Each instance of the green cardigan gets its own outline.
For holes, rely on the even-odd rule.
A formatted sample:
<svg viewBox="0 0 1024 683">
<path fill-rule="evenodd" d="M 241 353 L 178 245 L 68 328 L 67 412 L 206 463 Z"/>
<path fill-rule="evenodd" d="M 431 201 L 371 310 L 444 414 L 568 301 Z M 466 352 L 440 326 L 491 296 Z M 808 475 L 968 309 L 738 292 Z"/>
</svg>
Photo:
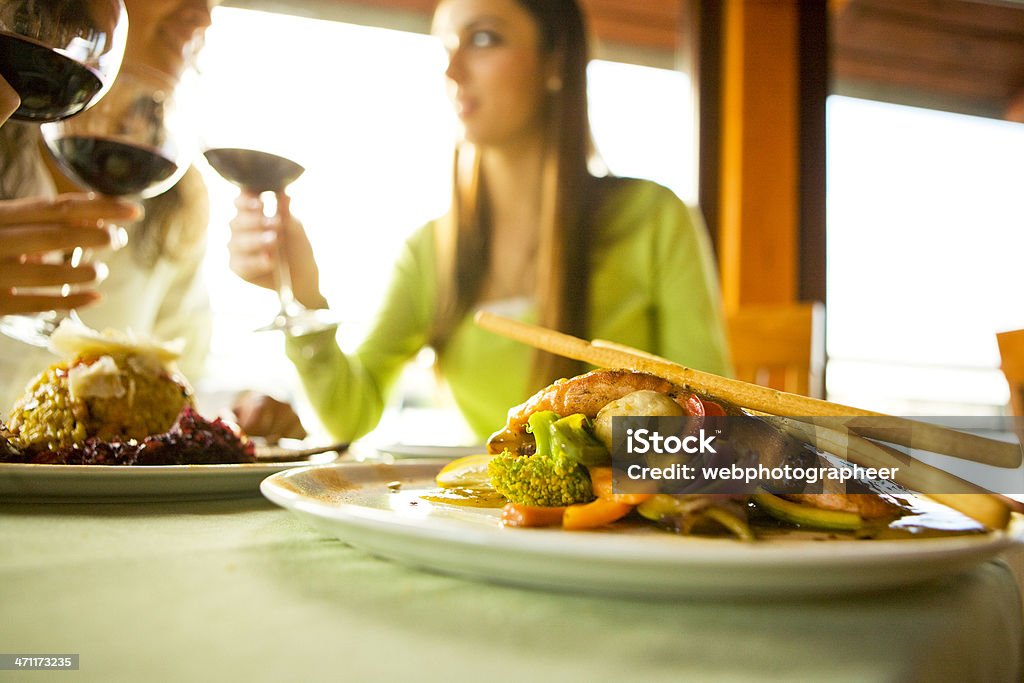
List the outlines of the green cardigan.
<svg viewBox="0 0 1024 683">
<path fill-rule="evenodd" d="M 730 371 L 722 320 L 716 271 L 707 235 L 701 220 L 668 189 L 647 180 L 628 180 L 614 187 L 597 213 L 590 288 L 588 337 L 605 339 L 636 347 L 698 369 L 724 375 Z M 384 303 L 369 334 L 353 354 L 342 353 L 331 331 L 287 339 L 286 350 L 323 425 L 338 439 L 349 440 L 364 435 L 378 424 L 390 391 L 405 364 L 427 343 L 436 297 L 434 223 L 429 223 L 411 236 L 400 254 Z M 527 386 L 532 355 L 530 348 L 474 327 L 471 314 L 459 325 L 439 358 L 440 370 L 469 426 L 482 438 L 503 426 L 508 410 L 542 387 Z M 530 306 L 516 317 L 532 322 L 537 318 L 535 308 Z"/>
</svg>

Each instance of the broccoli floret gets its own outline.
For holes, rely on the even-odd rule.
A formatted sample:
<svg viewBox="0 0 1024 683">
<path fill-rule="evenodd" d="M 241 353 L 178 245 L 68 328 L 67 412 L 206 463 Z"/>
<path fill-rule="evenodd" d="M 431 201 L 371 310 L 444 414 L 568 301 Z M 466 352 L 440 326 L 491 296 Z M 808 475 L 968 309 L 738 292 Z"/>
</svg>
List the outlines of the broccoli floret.
<svg viewBox="0 0 1024 683">
<path fill-rule="evenodd" d="M 593 501 L 592 487 L 589 475 L 585 467 L 564 459 L 541 453 L 530 456 L 517 456 L 506 450 L 492 459 L 487 467 L 492 486 L 512 503 L 536 506 L 564 506 Z"/>
<path fill-rule="evenodd" d="M 488 466 L 488 474 L 493 488 L 513 503 L 535 506 L 556 507 L 588 502 L 593 499 L 591 480 L 585 465 L 597 464 L 607 459 L 607 450 L 585 430 L 586 418 L 581 414 L 562 419 L 556 413 L 549 411 L 538 411 L 529 416 L 527 430 L 535 436 L 536 452 L 529 456 L 516 456 L 507 450 L 492 459 Z"/>
</svg>

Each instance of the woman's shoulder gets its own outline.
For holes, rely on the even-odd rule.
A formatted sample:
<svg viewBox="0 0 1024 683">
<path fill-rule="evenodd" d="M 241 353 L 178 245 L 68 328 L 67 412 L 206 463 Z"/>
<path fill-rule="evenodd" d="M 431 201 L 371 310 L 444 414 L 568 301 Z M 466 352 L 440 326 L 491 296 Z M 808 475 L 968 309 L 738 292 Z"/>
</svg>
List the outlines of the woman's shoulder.
<svg viewBox="0 0 1024 683">
<path fill-rule="evenodd" d="M 397 267 L 401 270 L 414 270 L 418 272 L 425 272 L 433 267 L 436 256 L 435 240 L 439 225 L 444 217 L 432 219 L 420 224 L 406 234 L 400 243 L 395 254 Z"/>
<path fill-rule="evenodd" d="M 406 247 L 416 251 L 433 250 L 433 244 L 440 226 L 445 217 L 437 217 L 420 224 L 406 235 L 405 240 Z"/>
<path fill-rule="evenodd" d="M 595 179 L 599 204 L 595 208 L 595 221 L 601 232 L 608 238 L 623 233 L 635 234 L 646 226 L 652 229 L 667 220 L 674 223 L 691 220 L 689 208 L 673 190 L 652 180 L 633 178 L 607 177 Z"/>
<path fill-rule="evenodd" d="M 597 190 L 604 203 L 669 203 L 684 204 L 677 194 L 667 187 L 653 180 L 629 177 L 605 176 L 594 179 Z"/>
</svg>

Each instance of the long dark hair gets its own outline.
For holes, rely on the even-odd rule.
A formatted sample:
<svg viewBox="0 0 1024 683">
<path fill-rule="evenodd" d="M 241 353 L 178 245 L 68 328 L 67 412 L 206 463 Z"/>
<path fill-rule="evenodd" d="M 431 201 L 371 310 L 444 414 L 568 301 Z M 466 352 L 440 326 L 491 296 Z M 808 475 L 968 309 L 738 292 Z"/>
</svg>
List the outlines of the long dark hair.
<svg viewBox="0 0 1024 683">
<path fill-rule="evenodd" d="M 10 121 L 0 127 L 0 199 L 13 199 L 21 197 L 35 185 L 36 171 L 35 162 L 38 126 Z"/>
<path fill-rule="evenodd" d="M 536 298 L 540 324 L 579 336 L 585 336 L 587 323 L 589 251 L 585 199 L 589 180 L 588 159 L 593 154 L 587 108 L 587 64 L 589 59 L 587 33 L 583 14 L 576 0 L 516 0 L 534 19 L 540 32 L 540 47 L 556 64 L 558 86 L 549 92 L 546 114 Z M 483 188 L 477 151 L 468 142 L 456 149 L 452 208 L 446 220 L 439 221 L 437 233 L 439 305 L 431 344 L 441 349 L 451 333 L 478 300 L 484 277 L 488 270 L 491 226 L 486 193 Z M 538 351 L 533 361 L 531 386 L 542 386 L 559 377 L 577 375 L 582 368 L 578 362 Z"/>
</svg>

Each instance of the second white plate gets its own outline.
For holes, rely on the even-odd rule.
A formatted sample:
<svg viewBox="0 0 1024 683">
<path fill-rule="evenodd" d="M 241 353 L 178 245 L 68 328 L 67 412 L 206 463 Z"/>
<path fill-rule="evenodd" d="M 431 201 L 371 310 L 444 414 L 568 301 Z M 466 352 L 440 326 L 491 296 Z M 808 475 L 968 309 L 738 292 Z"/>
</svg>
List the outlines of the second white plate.
<svg viewBox="0 0 1024 683">
<path fill-rule="evenodd" d="M 444 463 L 412 460 L 393 464 L 357 463 L 301 468 L 275 474 L 260 484 L 264 495 L 327 534 L 378 556 L 459 576 L 547 589 L 648 597 L 727 598 L 816 596 L 900 587 L 963 571 L 993 556 L 1019 538 L 1020 529 L 977 535 L 905 540 L 843 541 L 814 541 L 783 536 L 751 544 L 733 540 L 678 536 L 648 527 L 586 532 L 568 532 L 556 529 L 515 529 L 500 527 L 498 510 L 430 503 L 419 496 L 433 487 L 433 477 Z"/>
<path fill-rule="evenodd" d="M 409 444 L 402 443 L 393 443 L 382 446 L 378 446 L 374 449 L 380 454 L 398 459 L 417 458 L 438 458 L 449 460 L 459 457 L 487 452 L 486 445 L 456 446 Z"/>
<path fill-rule="evenodd" d="M 158 466 L 55 465 L 45 464 L 0 463 L 0 500 L 35 502 L 119 502 L 208 499 L 257 495 L 260 482 L 268 476 L 286 469 L 333 462 L 339 456 L 334 451 L 302 457 L 296 454 L 296 460 L 237 464 L 172 465 Z"/>
</svg>

